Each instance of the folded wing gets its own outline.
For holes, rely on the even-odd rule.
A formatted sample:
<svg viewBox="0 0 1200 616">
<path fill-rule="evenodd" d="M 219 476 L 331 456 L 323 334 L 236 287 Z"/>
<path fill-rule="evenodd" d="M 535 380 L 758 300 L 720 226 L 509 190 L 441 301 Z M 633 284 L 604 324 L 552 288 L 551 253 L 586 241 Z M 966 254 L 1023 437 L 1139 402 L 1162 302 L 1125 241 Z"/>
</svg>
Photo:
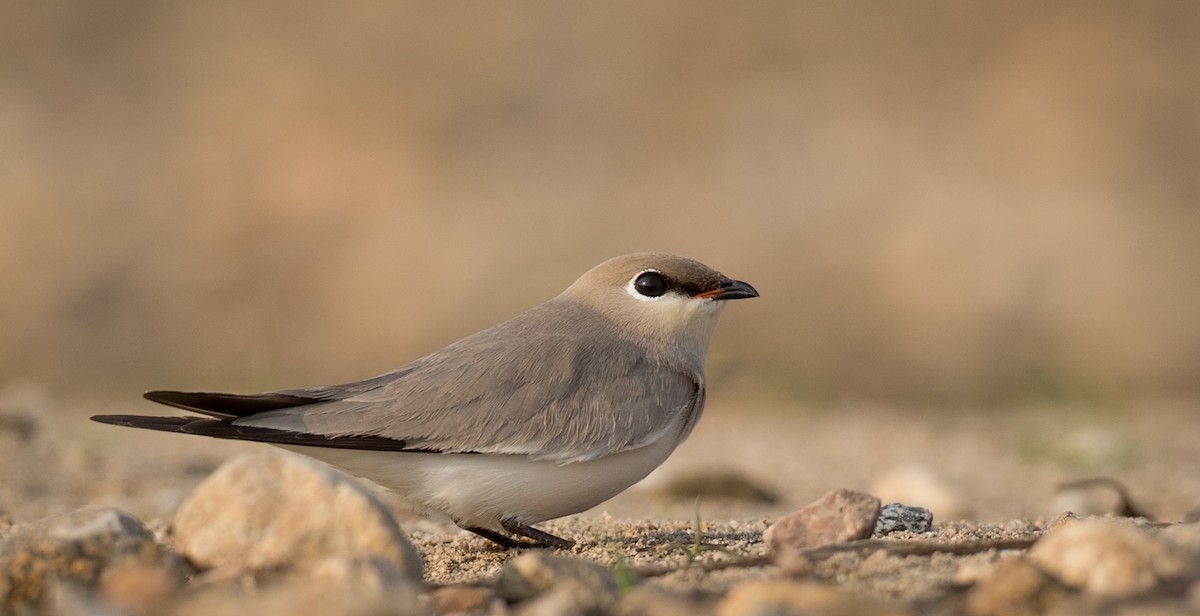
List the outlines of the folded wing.
<svg viewBox="0 0 1200 616">
<path fill-rule="evenodd" d="M 662 438 L 682 439 L 698 419 L 704 402 L 702 374 L 664 360 L 661 354 L 621 335 L 611 322 L 585 308 L 557 299 L 511 320 L 481 332 L 387 374 L 346 385 L 245 395 L 151 391 L 147 398 L 214 417 L 175 431 L 278 443 L 294 434 L 324 446 L 499 454 L 521 454 L 562 463 L 591 459 L 643 446 Z M 541 310 L 555 310 L 554 318 L 536 318 Z"/>
</svg>

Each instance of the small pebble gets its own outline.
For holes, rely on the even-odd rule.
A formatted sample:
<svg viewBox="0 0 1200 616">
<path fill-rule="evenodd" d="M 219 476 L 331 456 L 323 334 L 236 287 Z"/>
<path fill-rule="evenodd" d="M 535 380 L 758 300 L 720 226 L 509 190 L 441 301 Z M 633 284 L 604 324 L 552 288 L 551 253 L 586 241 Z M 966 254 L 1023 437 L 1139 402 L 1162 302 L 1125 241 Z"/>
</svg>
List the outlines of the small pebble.
<svg viewBox="0 0 1200 616">
<path fill-rule="evenodd" d="M 872 495 L 845 489 L 830 492 L 796 512 L 785 515 L 769 527 L 762 537 L 771 554 L 772 561 L 786 571 L 796 575 L 807 571 L 809 566 L 801 550 L 849 541 L 868 538 L 874 529 L 880 508 L 880 501 Z"/>
<path fill-rule="evenodd" d="M 773 552 L 786 549 L 810 548 L 869 537 L 874 528 L 880 509 L 880 501 L 872 495 L 845 489 L 830 492 L 799 510 L 780 518 L 765 531 L 763 540 Z"/>
<path fill-rule="evenodd" d="M 874 535 L 879 536 L 901 531 L 905 531 L 917 533 L 928 533 L 933 531 L 933 515 L 931 511 L 922 507 L 905 505 L 898 503 L 889 503 L 880 509 L 879 516 L 874 529 Z"/>
</svg>

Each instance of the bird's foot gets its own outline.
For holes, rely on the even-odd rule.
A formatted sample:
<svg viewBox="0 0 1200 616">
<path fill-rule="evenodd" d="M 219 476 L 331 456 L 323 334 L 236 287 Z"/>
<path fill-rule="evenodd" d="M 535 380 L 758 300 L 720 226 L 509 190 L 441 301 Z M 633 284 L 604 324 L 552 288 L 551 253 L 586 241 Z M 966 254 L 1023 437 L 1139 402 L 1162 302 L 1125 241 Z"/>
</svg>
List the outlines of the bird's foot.
<svg viewBox="0 0 1200 616">
<path fill-rule="evenodd" d="M 530 541 L 521 541 L 510 537 L 496 531 L 477 527 L 469 527 L 463 526 L 462 529 L 472 532 L 493 542 L 506 549 L 527 548 L 534 548 L 545 547 L 542 544 Z"/>
<path fill-rule="evenodd" d="M 462 526 L 462 528 L 487 539 L 507 549 L 522 548 L 555 548 L 565 550 L 570 550 L 575 546 L 575 542 L 556 536 L 528 525 L 510 520 L 501 520 L 501 526 L 510 533 L 533 540 L 531 541 L 522 541 L 493 530 L 477 527 Z"/>
<path fill-rule="evenodd" d="M 502 519 L 501 524 L 503 528 L 513 534 L 528 538 L 541 545 L 547 547 L 551 547 L 564 550 L 570 550 L 574 548 L 576 542 L 559 537 L 528 525 L 523 524 L 515 521 Z"/>
</svg>

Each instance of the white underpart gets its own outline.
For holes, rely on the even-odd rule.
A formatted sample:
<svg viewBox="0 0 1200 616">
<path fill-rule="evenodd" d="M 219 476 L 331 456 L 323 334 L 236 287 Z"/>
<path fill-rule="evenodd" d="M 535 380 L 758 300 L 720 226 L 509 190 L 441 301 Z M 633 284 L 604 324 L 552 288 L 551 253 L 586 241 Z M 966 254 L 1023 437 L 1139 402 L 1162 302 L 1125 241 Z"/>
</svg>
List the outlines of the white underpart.
<svg viewBox="0 0 1200 616">
<path fill-rule="evenodd" d="M 566 464 L 532 460 L 523 455 L 454 454 L 372 451 L 300 446 L 282 446 L 287 449 L 324 461 L 352 475 L 370 480 L 394 492 L 420 512 L 444 514 L 462 526 L 501 530 L 500 519 L 510 519 L 525 524 L 531 524 L 584 511 L 614 496 L 643 478 L 662 463 L 679 443 L 671 434 L 646 446 L 589 461 Z"/>
</svg>

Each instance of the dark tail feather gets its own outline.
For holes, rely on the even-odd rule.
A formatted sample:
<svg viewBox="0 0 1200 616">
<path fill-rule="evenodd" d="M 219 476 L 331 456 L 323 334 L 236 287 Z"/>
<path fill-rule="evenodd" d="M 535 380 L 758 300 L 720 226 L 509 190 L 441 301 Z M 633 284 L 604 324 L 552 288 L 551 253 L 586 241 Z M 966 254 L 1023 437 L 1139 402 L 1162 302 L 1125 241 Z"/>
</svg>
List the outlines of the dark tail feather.
<svg viewBox="0 0 1200 616">
<path fill-rule="evenodd" d="M 195 421 L 212 421 L 191 417 L 162 417 L 127 415 L 98 415 L 90 417 L 93 421 L 113 425 L 139 428 L 170 432 L 184 432 L 183 428 L 188 424 Z"/>
<path fill-rule="evenodd" d="M 421 451 L 406 448 L 404 441 L 372 436 L 327 436 L 248 426 L 238 426 L 227 420 L 186 417 L 163 417 L 128 415 L 98 415 L 90 418 L 99 423 L 177 433 L 202 435 L 216 438 L 262 442 L 277 444 L 368 450 L 395 451 Z"/>
<path fill-rule="evenodd" d="M 225 419 L 249 416 L 257 413 L 311 404 L 322 401 L 318 399 L 286 393 L 240 394 L 168 391 L 148 391 L 143 396 L 148 400 L 181 409 L 200 413 L 218 419 Z"/>
</svg>

